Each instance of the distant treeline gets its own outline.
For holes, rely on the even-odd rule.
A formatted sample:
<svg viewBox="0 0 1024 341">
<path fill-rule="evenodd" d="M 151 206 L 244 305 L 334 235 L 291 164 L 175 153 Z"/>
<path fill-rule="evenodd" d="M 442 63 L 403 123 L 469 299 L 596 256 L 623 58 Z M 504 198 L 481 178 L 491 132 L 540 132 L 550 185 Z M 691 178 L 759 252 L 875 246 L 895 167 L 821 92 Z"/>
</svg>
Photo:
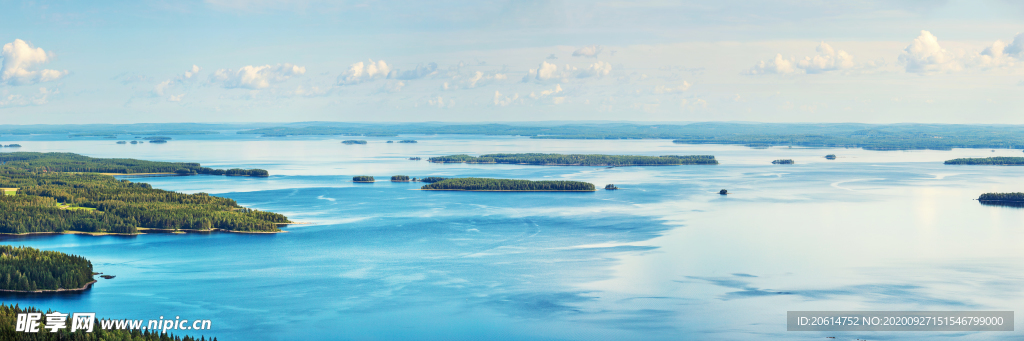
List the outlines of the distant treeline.
<svg viewBox="0 0 1024 341">
<path fill-rule="evenodd" d="M 363 140 L 345 140 L 341 142 L 344 144 L 367 144 L 367 141 Z"/>
<path fill-rule="evenodd" d="M 944 164 L 951 165 L 1020 165 L 1024 165 L 1024 157 L 990 157 L 986 158 L 959 158 L 945 161 Z"/>
<path fill-rule="evenodd" d="M 433 183 L 447 179 L 443 177 L 429 176 L 431 177 L 425 177 L 420 179 L 421 182 L 429 183 Z"/>
<path fill-rule="evenodd" d="M 478 191 L 595 191 L 595 186 L 590 183 L 575 181 L 539 181 L 483 178 L 454 178 L 440 181 L 425 185 L 420 189 L 429 190 L 455 190 Z"/>
<path fill-rule="evenodd" d="M 996 201 L 1019 202 L 1024 203 L 1024 193 L 1018 192 L 1011 193 L 985 193 L 979 196 L 978 201 Z"/>
<path fill-rule="evenodd" d="M 511 164 L 548 165 L 602 166 L 630 166 L 653 165 L 708 165 L 719 164 L 712 155 L 698 155 L 682 156 L 670 155 L 657 157 L 653 156 L 582 154 L 557 154 L 523 153 L 521 154 L 487 154 L 476 157 L 463 154 L 428 158 L 428 161 L 439 163 L 488 163 Z"/>
<path fill-rule="evenodd" d="M 418 141 L 414 140 L 403 140 L 399 141 L 399 143 L 418 143 Z"/>
<path fill-rule="evenodd" d="M 80 330 L 71 333 L 70 328 L 59 329 L 55 334 L 40 326 L 39 331 L 34 333 L 18 332 L 15 327 L 18 315 L 22 313 L 47 313 L 33 307 L 23 307 L 15 305 L 0 304 L 0 340 L 11 341 L 122 341 L 217 341 L 217 337 L 209 338 L 201 336 L 200 340 L 188 335 L 178 336 L 171 333 L 163 333 L 159 330 L 114 329 L 106 330 L 101 327 L 101 316 L 96 318 L 91 332 Z M 68 327 L 71 323 L 71 316 L 66 321 Z M 39 322 L 46 323 L 45 318 Z M 69 313 L 65 311 L 61 313 Z"/>
<path fill-rule="evenodd" d="M 795 163 L 794 160 L 790 159 L 778 159 L 773 161 L 772 160 L 772 164 L 793 164 Z"/>
<path fill-rule="evenodd" d="M 41 290 L 78 289 L 93 281 L 93 265 L 83 257 L 52 251 L 44 251 L 27 247 L 15 247 L 7 245 L 0 245 L 0 289 L 5 290 L 30 291 Z"/>
<path fill-rule="evenodd" d="M 526 136 L 539 139 L 670 139 L 677 143 L 698 144 L 722 144 L 745 145 L 755 147 L 789 146 L 863 148 L 870 150 L 909 150 L 920 149 L 949 150 L 953 148 L 1024 148 L 1024 126 L 1014 125 L 897 124 L 823 123 L 757 123 L 701 122 L 686 124 L 632 124 L 626 123 L 594 124 L 542 125 L 413 123 L 401 124 L 369 124 L 324 122 L 305 126 L 287 126 L 239 131 L 240 134 L 260 134 L 266 136 L 309 135 L 421 134 L 458 134 Z"/>
<path fill-rule="evenodd" d="M 71 153 L 11 152 L 13 153 L 0 153 L 0 161 L 7 166 L 40 172 L 84 172 L 130 174 L 141 173 L 172 173 L 182 170 L 186 170 L 191 174 L 230 175 L 266 177 L 270 175 L 266 170 L 258 169 L 232 169 L 226 170 L 203 167 L 198 163 L 160 162 L 131 159 L 115 159 L 94 158 Z"/>
</svg>

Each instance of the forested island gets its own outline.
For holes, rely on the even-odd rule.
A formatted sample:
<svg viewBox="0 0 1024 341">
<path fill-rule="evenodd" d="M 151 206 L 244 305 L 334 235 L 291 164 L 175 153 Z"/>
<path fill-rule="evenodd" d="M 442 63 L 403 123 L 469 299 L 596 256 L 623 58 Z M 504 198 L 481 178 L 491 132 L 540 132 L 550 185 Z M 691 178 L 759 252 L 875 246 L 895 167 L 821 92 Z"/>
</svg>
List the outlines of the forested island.
<svg viewBox="0 0 1024 341">
<path fill-rule="evenodd" d="M 101 159 L 66 153 L 0 153 L 0 188 L 18 188 L 17 195 L 0 196 L 0 233 L 18 234 L 29 233 L 56 233 L 67 232 L 137 234 L 142 229 L 186 230 L 205 231 L 220 230 L 242 232 L 279 232 L 278 224 L 290 223 L 287 217 L 280 214 L 249 209 L 240 206 L 232 199 L 211 196 L 205 193 L 186 194 L 156 189 L 145 183 L 135 183 L 99 173 L 129 174 L 174 171 L 176 167 L 190 166 L 202 170 L 198 163 L 169 163 L 127 159 Z"/>
<path fill-rule="evenodd" d="M 447 179 L 443 177 L 429 176 L 431 177 L 425 177 L 420 179 L 421 182 L 428 183 L 433 183 Z"/>
<path fill-rule="evenodd" d="M 476 157 L 463 154 L 428 158 L 428 162 L 441 163 L 481 163 L 504 164 L 549 165 L 580 166 L 652 166 L 675 165 L 712 165 L 719 164 L 713 155 L 699 155 L 679 156 L 675 155 L 655 156 L 613 155 L 589 154 L 554 154 L 532 153 L 522 153 L 520 154 L 487 154 Z"/>
<path fill-rule="evenodd" d="M 1024 157 L 989 157 L 987 158 L 959 158 L 945 161 L 944 164 L 949 165 L 996 165 L 1019 166 L 1024 165 Z"/>
<path fill-rule="evenodd" d="M 175 335 L 169 332 L 163 333 L 159 330 L 119 329 L 114 328 L 108 329 L 102 328 L 101 316 L 95 319 L 91 332 L 80 330 L 71 333 L 70 328 L 61 329 L 52 333 L 41 325 L 38 332 L 19 332 L 15 329 L 18 314 L 27 313 L 47 313 L 33 307 L 23 307 L 15 305 L 0 304 L 0 340 L 9 341 L 99 341 L 127 340 L 134 341 L 217 341 L 217 337 L 209 338 L 203 337 L 199 339 L 186 335 Z M 72 324 L 70 315 L 67 321 L 67 325 Z M 46 322 L 44 317 L 41 323 Z"/>
<path fill-rule="evenodd" d="M 1013 206 L 1016 207 L 1024 207 L 1024 193 L 1018 192 L 1013 192 L 1011 193 L 985 193 L 979 196 L 978 201 L 983 204 L 988 205 Z"/>
<path fill-rule="evenodd" d="M 366 183 L 375 182 L 375 180 L 373 176 L 354 176 L 353 178 L 353 182 L 362 183 Z"/>
<path fill-rule="evenodd" d="M 396 175 L 391 177 L 391 181 L 394 182 L 407 182 L 411 181 L 409 176 L 403 175 Z"/>
<path fill-rule="evenodd" d="M 795 164 L 795 161 L 791 159 L 779 159 L 772 161 L 772 164 Z"/>
<path fill-rule="evenodd" d="M 604 189 L 607 190 L 616 190 L 619 188 L 612 184 L 607 184 Z"/>
<path fill-rule="evenodd" d="M 526 191 L 577 192 L 591 192 L 595 191 L 595 186 L 590 183 L 575 181 L 540 181 L 482 178 L 451 178 L 425 185 L 420 189 L 425 190 L 464 191 L 498 191 L 503 192 Z"/>
<path fill-rule="evenodd" d="M 363 145 L 367 144 L 367 141 L 363 140 L 345 140 L 340 143 L 342 143 L 347 145 L 358 144 Z"/>
<path fill-rule="evenodd" d="M 399 141 L 399 143 L 418 143 L 418 141 L 414 140 L 403 140 Z"/>
<path fill-rule="evenodd" d="M 226 170 L 203 167 L 197 163 L 160 162 L 131 159 L 110 159 L 94 158 L 77 154 L 67 153 L 11 152 L 13 153 L 0 153 L 0 160 L 4 165 L 34 172 L 86 172 L 118 174 L 159 173 L 175 173 L 179 170 L 188 170 L 190 174 L 267 177 L 270 172 L 260 169 L 230 169 Z"/>
<path fill-rule="evenodd" d="M 3 147 L 14 148 L 16 148 L 23 147 L 19 144 L 10 144 Z M 2 146 L 1 144 L 0 146 Z"/>
<path fill-rule="evenodd" d="M 834 160 L 836 159 L 836 155 L 834 154 L 829 154 L 824 157 L 829 160 Z"/>
<path fill-rule="evenodd" d="M 52 251 L 44 251 L 27 247 L 15 247 L 7 245 L 0 245 L 0 291 L 30 292 L 39 291 L 59 291 L 82 290 L 95 281 L 93 277 L 93 267 L 90 261 L 83 257 Z"/>
</svg>

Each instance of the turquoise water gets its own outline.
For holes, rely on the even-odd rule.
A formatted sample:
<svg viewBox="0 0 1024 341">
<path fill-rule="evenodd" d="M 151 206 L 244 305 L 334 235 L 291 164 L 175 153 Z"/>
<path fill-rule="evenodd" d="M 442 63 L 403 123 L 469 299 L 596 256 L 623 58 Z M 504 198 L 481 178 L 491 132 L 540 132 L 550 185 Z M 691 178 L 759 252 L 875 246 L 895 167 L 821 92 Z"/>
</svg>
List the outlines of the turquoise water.
<svg viewBox="0 0 1024 341">
<path fill-rule="evenodd" d="M 109 318 L 156 319 L 160 316 L 213 320 L 213 330 L 203 333 L 224 340 L 481 340 L 707 340 L 916 339 L 1000 340 L 1021 338 L 1021 332 L 906 332 L 902 333 L 786 332 L 785 315 L 788 310 L 1021 310 L 1024 306 L 1024 209 L 983 206 L 971 200 L 988 191 L 1024 191 L 1023 167 L 942 166 L 943 159 L 974 156 L 1019 156 L 1020 150 L 880 151 L 790 148 L 753 149 L 736 146 L 676 145 L 664 140 L 612 141 L 568 141 L 476 136 L 415 136 L 419 144 L 387 144 L 373 137 L 368 145 L 346 146 L 337 139 L 313 138 L 268 139 L 231 135 L 176 138 L 166 145 L 115 145 L 113 140 L 3 139 L 24 145 L 21 151 L 64 151 L 99 157 L 127 157 L 165 161 L 195 161 L 211 167 L 259 167 L 274 174 L 267 179 L 207 176 L 136 179 L 167 190 L 210 193 L 230 197 L 247 207 L 280 212 L 301 223 L 275 235 L 230 234 L 151 234 L 129 237 L 72 235 L 8 237 L 0 241 L 89 257 L 97 271 L 115 275 L 82 295 L 0 297 L 3 301 L 69 312 L 93 312 Z M 714 154 L 722 165 L 663 167 L 548 167 L 509 165 L 431 164 L 406 158 L 496 152 L 544 152 L 659 155 L 671 154 Z M 380 179 L 399 174 L 413 176 L 468 176 L 589 181 L 598 186 L 615 183 L 621 190 L 590 193 L 472 193 L 416 191 L 413 183 L 353 184 L 352 175 L 372 175 Z M 793 158 L 797 165 L 770 165 L 777 158 Z M 822 157 L 832 152 L 840 158 L 830 162 Z M 731 195 L 716 195 L 724 187 Z"/>
</svg>

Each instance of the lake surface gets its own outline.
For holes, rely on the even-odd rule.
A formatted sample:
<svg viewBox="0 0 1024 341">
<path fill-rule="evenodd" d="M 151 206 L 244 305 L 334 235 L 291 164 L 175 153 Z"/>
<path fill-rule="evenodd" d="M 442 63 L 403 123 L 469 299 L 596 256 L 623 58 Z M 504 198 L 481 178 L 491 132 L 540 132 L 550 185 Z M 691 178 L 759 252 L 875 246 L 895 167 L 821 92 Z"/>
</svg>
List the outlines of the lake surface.
<svg viewBox="0 0 1024 341">
<path fill-rule="evenodd" d="M 271 138 L 226 134 L 176 138 L 167 144 L 117 145 L 110 139 L 65 140 L 43 136 L 3 136 L 0 140 L 25 146 L 19 151 L 72 152 L 97 157 L 125 157 L 163 161 L 190 161 L 217 168 L 264 168 L 273 175 L 268 178 L 204 176 L 133 179 L 164 189 L 190 193 L 203 192 L 232 198 L 247 207 L 282 213 L 307 225 L 291 225 L 283 234 L 151 234 L 128 237 L 75 235 L 6 237 L 0 242 L 82 255 L 92 260 L 96 271 L 117 276 L 80 295 L 0 297 L 2 301 L 68 312 L 96 312 L 100 317 L 149 320 L 163 316 L 213 320 L 213 329 L 203 334 L 223 340 L 817 340 L 832 336 L 839 340 L 1018 340 L 1023 332 L 786 332 L 787 310 L 1024 310 L 1024 209 L 981 205 L 972 199 L 985 192 L 1024 191 L 1024 167 L 944 166 L 941 161 L 958 157 L 1022 156 L 1020 150 L 887 151 L 793 148 L 753 149 L 741 146 L 677 145 L 667 140 L 584 141 L 481 136 L 401 136 L 418 140 L 418 144 L 384 144 L 385 138 L 366 138 L 368 145 L 341 145 L 342 138 L 309 137 Z M 499 152 L 716 155 L 720 166 L 603 167 L 437 164 L 406 159 L 463 153 L 474 155 Z M 617 185 L 621 190 L 589 193 L 508 193 L 416 191 L 417 183 L 352 184 L 353 175 L 373 175 L 378 179 L 397 176 L 466 176 L 548 180 L 576 180 Z M 794 158 L 796 165 L 771 165 L 778 158 Z"/>
</svg>

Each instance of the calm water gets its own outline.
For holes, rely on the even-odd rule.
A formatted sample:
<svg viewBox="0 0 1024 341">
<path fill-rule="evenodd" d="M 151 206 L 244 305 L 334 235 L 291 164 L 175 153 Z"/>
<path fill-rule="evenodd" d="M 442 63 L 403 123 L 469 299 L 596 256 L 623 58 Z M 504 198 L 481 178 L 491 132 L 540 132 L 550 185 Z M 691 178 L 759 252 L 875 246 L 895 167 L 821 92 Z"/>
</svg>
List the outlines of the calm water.
<svg viewBox="0 0 1024 341">
<path fill-rule="evenodd" d="M 95 312 L 109 318 L 154 319 L 163 316 L 213 320 L 211 334 L 222 340 L 405 340 L 717 340 L 918 339 L 1002 340 L 1022 338 L 1022 332 L 907 332 L 901 333 L 785 332 L 787 310 L 1024 310 L 1024 209 L 982 206 L 972 199 L 987 191 L 1024 191 L 1023 167 L 942 166 L 943 159 L 972 156 L 1020 156 L 1020 150 L 973 150 L 882 152 L 851 149 L 753 149 L 735 146 L 675 145 L 667 141 L 560 141 L 505 137 L 417 136 L 418 144 L 388 144 L 371 137 L 367 146 L 345 146 L 338 139 L 306 138 L 267 139 L 230 135 L 176 139 L 165 145 L 117 145 L 111 140 L 51 141 L 44 137 L 3 137 L 4 142 L 23 144 L 22 151 L 64 151 L 99 157 L 127 157 L 166 161 L 195 161 L 211 167 L 267 168 L 273 176 L 265 179 L 207 176 L 137 179 L 167 190 L 211 193 L 235 199 L 244 206 L 283 213 L 309 225 L 292 225 L 284 234 L 152 234 L 130 237 L 64 235 L 5 238 L 2 242 L 81 255 L 91 259 L 97 271 L 118 276 L 100 282 L 85 294 L 50 297 L 4 296 L 0 300 L 71 312 Z M 721 166 L 635 167 L 548 167 L 505 165 L 442 165 L 406 159 L 458 153 L 476 154 L 493 152 L 547 152 L 664 155 L 669 154 L 714 154 Z M 590 193 L 466 193 L 414 191 L 418 184 L 398 183 L 353 184 L 352 175 L 375 175 L 379 180 L 395 174 L 578 180 L 619 186 L 621 190 Z M 793 158 L 797 165 L 772 166 L 776 158 Z M 821 157 L 830 152 L 840 157 L 832 162 Z M 733 193 L 726 197 L 715 194 L 724 187 Z"/>
</svg>

